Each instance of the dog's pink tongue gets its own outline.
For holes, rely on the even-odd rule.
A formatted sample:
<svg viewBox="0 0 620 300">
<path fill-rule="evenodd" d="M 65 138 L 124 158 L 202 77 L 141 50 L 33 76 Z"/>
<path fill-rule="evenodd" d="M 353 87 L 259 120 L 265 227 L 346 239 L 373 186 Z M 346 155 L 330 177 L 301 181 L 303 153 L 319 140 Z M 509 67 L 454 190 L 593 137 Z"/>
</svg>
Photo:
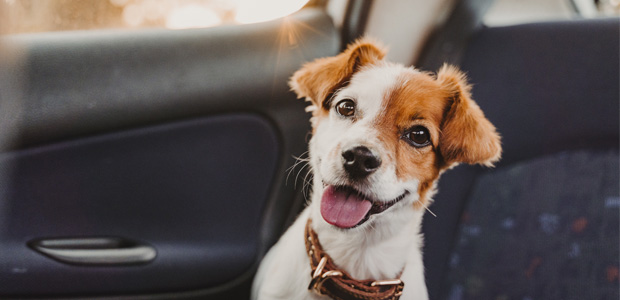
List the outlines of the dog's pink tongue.
<svg viewBox="0 0 620 300">
<path fill-rule="evenodd" d="M 348 191 L 334 188 L 333 186 L 329 186 L 325 191 L 322 197 L 320 209 L 322 217 L 330 224 L 342 228 L 351 228 L 358 224 L 365 216 L 371 208 L 372 206 L 371 202 L 360 197 L 355 194 L 350 194 Z"/>
</svg>

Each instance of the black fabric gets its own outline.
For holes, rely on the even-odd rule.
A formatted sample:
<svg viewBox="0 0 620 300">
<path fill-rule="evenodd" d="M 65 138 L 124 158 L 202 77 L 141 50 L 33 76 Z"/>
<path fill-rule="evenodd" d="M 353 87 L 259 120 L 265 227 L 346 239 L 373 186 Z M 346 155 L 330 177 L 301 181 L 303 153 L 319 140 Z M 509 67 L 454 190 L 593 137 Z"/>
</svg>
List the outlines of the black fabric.
<svg viewBox="0 0 620 300">
<path fill-rule="evenodd" d="M 601 19 L 542 23 L 493 28 L 483 28 L 473 36 L 464 52 L 461 68 L 466 72 L 473 86 L 473 97 L 502 136 L 503 156 L 497 167 L 567 150 L 586 149 L 618 149 L 619 75 L 619 57 L 620 19 Z M 442 286 L 460 217 L 477 175 L 488 171 L 478 167 L 460 166 L 443 174 L 438 187 L 439 191 L 431 208 L 438 217 L 426 216 L 423 226 L 426 242 L 424 255 L 428 288 L 431 299 L 437 299 L 441 291 L 447 288 Z"/>
<path fill-rule="evenodd" d="M 175 291 L 211 287 L 228 281 L 250 270 L 259 255 L 259 233 L 262 215 L 278 162 L 281 143 L 273 126 L 262 117 L 246 114 L 234 114 L 169 124 L 1 154 L 0 167 L 5 178 L 0 182 L 0 295 L 72 295 Z M 29 249 L 26 243 L 35 238 L 92 237 L 115 236 L 147 242 L 157 250 L 157 257 L 152 263 L 142 266 L 86 267 L 64 265 Z"/>
<path fill-rule="evenodd" d="M 486 299 L 576 299 L 618 299 L 619 284 L 618 271 L 620 205 L 618 152 L 614 150 L 596 153 L 582 151 L 562 153 L 497 169 L 479 177 L 474 185 L 468 206 L 462 216 L 456 248 L 450 258 L 450 269 L 440 298 L 453 300 Z"/>
</svg>

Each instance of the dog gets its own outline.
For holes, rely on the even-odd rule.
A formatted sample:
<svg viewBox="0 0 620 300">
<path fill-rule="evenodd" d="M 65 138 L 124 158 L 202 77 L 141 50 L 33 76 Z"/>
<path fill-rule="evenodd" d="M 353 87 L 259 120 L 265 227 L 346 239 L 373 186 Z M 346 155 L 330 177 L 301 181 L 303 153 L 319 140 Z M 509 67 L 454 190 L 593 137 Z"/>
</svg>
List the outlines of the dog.
<svg viewBox="0 0 620 300">
<path fill-rule="evenodd" d="M 264 258 L 255 277 L 252 290 L 252 299 L 428 299 L 421 250 L 423 240 L 420 230 L 422 219 L 435 194 L 437 180 L 443 172 L 460 163 L 493 166 L 501 157 L 500 136 L 471 97 L 469 85 L 464 74 L 455 67 L 445 64 L 435 75 L 384 60 L 386 49 L 379 43 L 366 37 L 353 43 L 337 56 L 318 59 L 305 65 L 293 75 L 289 83 L 293 91 L 309 102 L 308 109 L 311 113 L 312 137 L 309 142 L 309 162 L 313 176 L 310 202 L 296 220 Z"/>
</svg>

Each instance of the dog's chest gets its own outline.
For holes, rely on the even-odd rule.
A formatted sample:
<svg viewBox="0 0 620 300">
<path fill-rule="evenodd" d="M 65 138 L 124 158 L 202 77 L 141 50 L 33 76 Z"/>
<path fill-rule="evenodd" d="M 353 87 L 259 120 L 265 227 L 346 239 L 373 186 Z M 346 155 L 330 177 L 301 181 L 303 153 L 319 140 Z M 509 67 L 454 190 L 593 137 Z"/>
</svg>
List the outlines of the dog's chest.
<svg viewBox="0 0 620 300">
<path fill-rule="evenodd" d="M 370 279 L 379 280 L 399 278 L 403 270 L 408 258 L 408 254 L 412 251 L 419 251 L 419 244 L 417 235 L 412 233 L 407 236 L 405 234 L 396 236 L 388 240 L 384 240 L 378 243 L 374 243 L 362 237 L 352 236 L 351 237 L 333 236 L 327 234 L 319 235 L 319 238 L 324 247 L 325 252 L 332 257 L 334 263 L 348 273 L 354 278 L 361 280 Z"/>
</svg>

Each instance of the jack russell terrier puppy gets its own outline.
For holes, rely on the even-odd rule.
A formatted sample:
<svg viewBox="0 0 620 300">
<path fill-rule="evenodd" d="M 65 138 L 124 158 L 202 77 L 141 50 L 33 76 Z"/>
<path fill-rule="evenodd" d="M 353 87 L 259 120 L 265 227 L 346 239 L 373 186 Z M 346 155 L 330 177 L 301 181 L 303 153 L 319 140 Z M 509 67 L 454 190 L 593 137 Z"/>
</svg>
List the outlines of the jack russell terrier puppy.
<svg viewBox="0 0 620 300">
<path fill-rule="evenodd" d="M 501 156 L 500 138 L 495 128 L 485 117 L 478 105 L 471 99 L 470 88 L 463 73 L 446 64 L 435 75 L 383 60 L 386 50 L 372 40 L 362 39 L 350 45 L 343 53 L 333 57 L 322 58 L 306 64 L 291 77 L 290 85 L 300 98 L 304 98 L 310 103 L 308 110 L 312 112 L 312 137 L 309 143 L 309 162 L 314 176 L 310 203 L 262 261 L 253 285 L 252 297 L 259 300 L 278 299 L 428 299 L 421 250 L 423 241 L 420 231 L 423 216 L 434 195 L 437 181 L 442 172 L 459 163 L 493 165 Z"/>
</svg>

